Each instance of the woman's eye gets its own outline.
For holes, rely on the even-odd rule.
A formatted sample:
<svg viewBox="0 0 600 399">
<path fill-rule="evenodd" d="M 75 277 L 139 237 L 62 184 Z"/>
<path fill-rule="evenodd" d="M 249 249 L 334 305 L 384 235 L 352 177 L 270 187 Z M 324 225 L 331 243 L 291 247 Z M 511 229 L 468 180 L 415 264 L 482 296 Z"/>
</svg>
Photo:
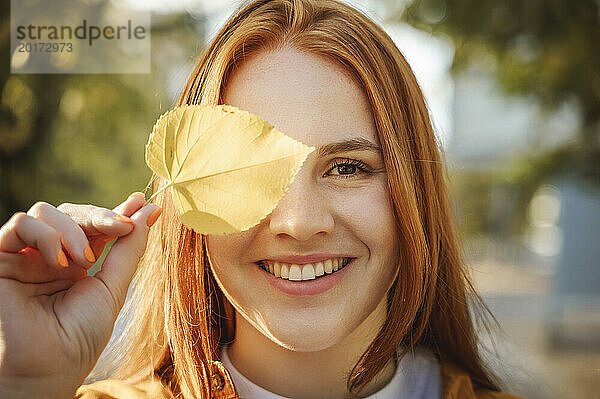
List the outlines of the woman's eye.
<svg viewBox="0 0 600 399">
<path fill-rule="evenodd" d="M 362 174 L 363 173 L 369 173 L 368 166 L 361 161 L 350 159 L 344 159 L 340 160 L 334 160 L 332 165 L 329 169 L 326 175 L 330 175 L 342 178 L 347 178 Z"/>
</svg>

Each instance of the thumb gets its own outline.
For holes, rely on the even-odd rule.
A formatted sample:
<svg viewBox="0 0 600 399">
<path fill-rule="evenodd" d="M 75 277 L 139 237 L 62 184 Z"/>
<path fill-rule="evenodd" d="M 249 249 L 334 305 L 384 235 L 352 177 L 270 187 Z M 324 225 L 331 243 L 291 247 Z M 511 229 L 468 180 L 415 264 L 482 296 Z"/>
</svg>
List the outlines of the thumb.
<svg viewBox="0 0 600 399">
<path fill-rule="evenodd" d="M 110 250 L 102 266 L 102 269 L 93 276 L 102 281 L 109 291 L 117 307 L 116 312 L 118 313 L 124 302 L 129 285 L 136 270 L 141 257 L 145 252 L 149 230 L 162 212 L 162 208 L 155 204 L 147 204 L 130 217 L 135 223 L 134 229 L 126 236 L 119 237 Z"/>
</svg>

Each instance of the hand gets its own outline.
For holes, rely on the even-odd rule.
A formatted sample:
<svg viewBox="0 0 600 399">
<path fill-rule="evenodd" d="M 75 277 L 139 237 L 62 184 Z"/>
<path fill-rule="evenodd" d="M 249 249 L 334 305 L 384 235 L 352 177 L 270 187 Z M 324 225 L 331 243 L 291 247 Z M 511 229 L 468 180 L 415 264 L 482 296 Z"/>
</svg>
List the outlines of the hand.
<svg viewBox="0 0 600 399">
<path fill-rule="evenodd" d="M 154 204 L 145 205 L 143 193 L 136 193 L 112 210 L 91 205 L 63 204 L 57 207 L 40 201 L 32 206 L 27 213 L 17 212 L 0 230 L 0 397 L 5 398 L 71 398 L 95 364 L 110 338 L 116 318 L 124 303 L 128 287 L 141 257 L 145 251 L 149 228 L 162 212 L 161 208 Z M 100 270 L 93 276 L 88 276 L 87 272 L 108 242 L 118 236 Z"/>
</svg>

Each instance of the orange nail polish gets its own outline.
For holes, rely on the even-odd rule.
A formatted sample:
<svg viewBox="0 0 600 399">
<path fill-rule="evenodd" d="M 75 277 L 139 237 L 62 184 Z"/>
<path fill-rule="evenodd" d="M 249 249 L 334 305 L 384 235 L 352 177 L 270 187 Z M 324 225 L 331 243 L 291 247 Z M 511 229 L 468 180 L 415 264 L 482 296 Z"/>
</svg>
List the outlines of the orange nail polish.
<svg viewBox="0 0 600 399">
<path fill-rule="evenodd" d="M 135 226 L 135 222 L 131 219 L 128 217 L 120 215 L 115 215 L 114 218 L 116 221 L 127 223 L 132 225 Z"/>
<path fill-rule="evenodd" d="M 57 258 L 59 265 L 66 268 L 67 266 L 68 268 L 69 264 L 66 256 L 62 249 L 58 252 Z"/>
<path fill-rule="evenodd" d="M 161 214 L 162 212 L 162 208 L 158 208 L 150 214 L 147 220 L 147 226 L 150 227 L 153 225 Z"/>
<path fill-rule="evenodd" d="M 91 263 L 94 263 L 96 260 L 95 256 L 89 244 L 85 247 L 84 252 L 84 256 L 87 261 Z"/>
</svg>

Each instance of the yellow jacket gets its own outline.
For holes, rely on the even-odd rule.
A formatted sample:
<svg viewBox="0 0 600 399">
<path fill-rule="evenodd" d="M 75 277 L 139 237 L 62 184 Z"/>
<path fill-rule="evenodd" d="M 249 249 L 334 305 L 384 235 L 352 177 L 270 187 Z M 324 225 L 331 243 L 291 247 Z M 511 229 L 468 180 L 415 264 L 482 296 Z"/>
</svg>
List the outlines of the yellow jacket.
<svg viewBox="0 0 600 399">
<path fill-rule="evenodd" d="M 77 390 L 74 399 L 172 399 L 172 395 L 158 380 L 132 384 L 122 381 L 109 379 L 82 386 Z M 442 380 L 442 399 L 523 399 L 506 393 L 474 388 L 470 376 L 463 370 L 451 364 L 442 362 L 441 366 Z M 215 361 L 213 366 L 220 372 L 213 377 L 212 385 L 215 389 L 212 399 L 240 399 L 230 375 L 226 368 L 221 362 Z"/>
</svg>

